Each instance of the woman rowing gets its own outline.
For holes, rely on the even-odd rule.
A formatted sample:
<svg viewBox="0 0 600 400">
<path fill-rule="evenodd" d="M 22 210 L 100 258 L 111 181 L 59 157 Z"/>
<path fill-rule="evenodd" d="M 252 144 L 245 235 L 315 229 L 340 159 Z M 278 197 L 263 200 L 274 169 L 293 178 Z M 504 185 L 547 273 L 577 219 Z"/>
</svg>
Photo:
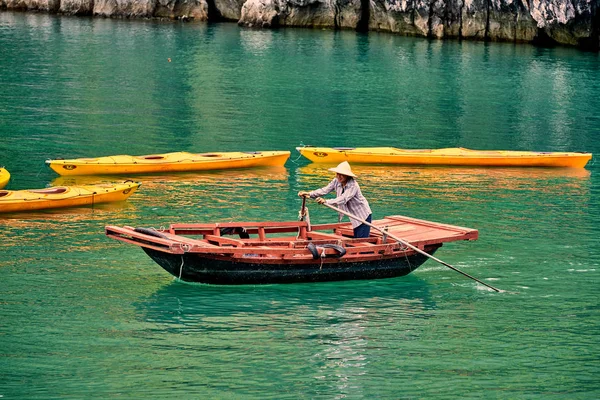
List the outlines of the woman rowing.
<svg viewBox="0 0 600 400">
<path fill-rule="evenodd" d="M 328 170 L 336 173 L 335 178 L 326 186 L 322 188 L 308 192 L 304 191 L 299 192 L 297 196 L 315 198 L 319 204 L 326 204 L 335 206 L 368 222 L 371 223 L 372 219 L 372 212 L 366 198 L 362 194 L 358 182 L 354 179 L 356 176 L 351 170 L 349 163 L 345 161 L 334 168 Z M 354 233 L 354 238 L 364 238 L 369 236 L 370 232 L 370 226 L 354 219 L 350 218 Z M 321 197 L 335 190 L 336 194 L 336 198 L 326 200 Z M 340 221 L 344 215 L 340 214 L 339 217 Z"/>
</svg>

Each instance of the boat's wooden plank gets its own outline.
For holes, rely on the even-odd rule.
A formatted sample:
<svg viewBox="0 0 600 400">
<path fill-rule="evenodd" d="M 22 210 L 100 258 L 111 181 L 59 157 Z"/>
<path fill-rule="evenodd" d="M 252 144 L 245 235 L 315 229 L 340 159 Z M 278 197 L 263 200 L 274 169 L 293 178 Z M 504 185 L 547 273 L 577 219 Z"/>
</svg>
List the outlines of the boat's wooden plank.
<svg viewBox="0 0 600 400">
<path fill-rule="evenodd" d="M 214 235 L 205 235 L 205 241 L 206 239 L 209 243 L 212 242 L 210 241 L 218 243 L 220 247 L 221 246 L 225 244 L 233 245 L 237 247 L 241 247 L 245 246 L 245 242 L 241 240 L 232 238 Z"/>
<path fill-rule="evenodd" d="M 460 240 L 467 240 L 469 236 L 462 233 L 457 233 L 451 234 L 447 231 L 432 228 L 430 229 L 424 229 L 414 232 L 410 232 L 404 235 L 395 235 L 404 241 L 421 248 L 424 245 Z M 390 240 L 394 240 L 391 237 Z"/>
<path fill-rule="evenodd" d="M 421 240 L 426 239 L 431 240 L 436 239 L 447 238 L 443 241 L 461 240 L 461 238 L 467 240 L 475 240 L 478 236 L 477 230 L 473 229 L 421 220 L 400 216 L 393 216 L 391 217 L 386 217 L 385 220 L 378 220 L 373 224 L 384 230 L 386 228 L 390 235 L 391 234 L 409 242 L 416 240 Z M 381 238 L 384 234 L 380 231 L 376 229 L 371 229 L 371 236 Z M 353 234 L 350 229 L 337 228 L 337 233 L 341 235 L 346 234 Z M 388 242 L 395 241 L 388 237 Z"/>
<path fill-rule="evenodd" d="M 123 242 L 133 244 L 142 247 L 153 249 L 158 251 L 163 252 L 174 254 L 183 254 L 184 252 L 182 248 L 175 247 L 169 246 L 165 246 L 149 242 L 143 242 L 131 238 L 113 234 L 111 233 L 107 233 L 107 236 L 112 238 Z"/>
<path fill-rule="evenodd" d="M 377 244 L 362 241 L 362 242 L 347 243 L 347 246 L 352 247 L 368 247 L 377 246 Z"/>
<path fill-rule="evenodd" d="M 343 241 L 347 241 L 349 238 L 337 234 L 327 233 L 322 232 L 310 231 L 311 232 L 307 232 L 307 238 L 310 239 L 329 239 Z"/>
<path fill-rule="evenodd" d="M 279 258 L 286 259 L 301 259 L 307 257 L 312 258 L 312 253 L 306 248 L 291 248 L 287 247 L 275 248 L 269 246 L 251 247 L 223 247 L 213 248 L 194 246 L 184 249 L 179 243 L 175 243 L 168 251 L 176 254 L 180 254 L 184 252 L 219 256 L 227 258 L 230 257 L 236 257 L 236 259 L 248 259 L 252 258 L 255 261 L 271 260 Z M 360 246 L 356 247 L 346 247 L 347 252 L 343 259 L 353 259 L 357 257 L 366 260 L 376 258 L 385 255 L 393 254 L 397 257 L 399 252 L 403 254 L 407 251 L 412 250 L 403 249 L 400 244 L 390 244 Z M 328 258 L 337 258 L 337 251 L 328 248 L 324 250 Z M 141 243 L 133 242 L 133 244 L 142 245 Z M 367 255 L 365 249 L 369 252 Z"/>
<path fill-rule="evenodd" d="M 345 235 L 349 236 L 346 243 L 353 243 L 349 240 L 360 243 L 367 241 L 374 244 L 382 244 L 382 240 L 383 234 L 380 232 L 374 229 L 371 230 L 371 234 L 369 238 L 352 238 L 353 233 L 353 229 L 337 229 L 338 235 Z M 394 242 L 394 240 L 388 237 L 387 243 Z"/>
<path fill-rule="evenodd" d="M 418 229 L 418 227 L 411 225 L 404 225 L 402 226 L 391 226 L 387 227 L 387 231 L 392 234 L 400 233 L 404 234 L 404 233 Z M 378 231 L 380 233 L 379 234 L 383 235 L 384 234 Z"/>
<path fill-rule="evenodd" d="M 433 228 L 426 228 L 422 227 L 414 230 L 401 232 L 400 234 L 396 233 L 397 232 L 390 231 L 391 234 L 400 238 L 408 241 L 413 238 L 428 237 L 433 233 L 438 233 L 443 231 Z M 449 234 L 446 231 L 445 234 Z"/>
<path fill-rule="evenodd" d="M 344 222 L 342 223 L 318 224 L 312 225 L 311 228 L 312 231 L 318 231 L 335 230 L 339 228 L 351 228 L 351 224 L 348 222 Z"/>
<path fill-rule="evenodd" d="M 280 246 L 289 247 L 291 243 L 299 243 L 304 242 L 304 247 L 309 242 L 305 241 L 296 240 L 296 237 L 278 237 L 276 238 L 266 238 L 266 240 L 252 239 L 243 239 L 247 247 L 260 246 L 273 246 L 275 247 Z"/>
<path fill-rule="evenodd" d="M 168 232 L 161 232 L 163 235 L 172 240 L 189 245 L 203 247 L 211 248 L 215 249 L 220 247 L 209 243 L 205 240 L 201 240 L 190 238 L 184 237 L 186 236 L 172 234 Z"/>
<path fill-rule="evenodd" d="M 257 227 L 273 228 L 292 227 L 297 229 L 302 226 L 308 226 L 307 221 L 296 221 L 274 222 L 267 221 L 265 222 L 230 222 L 208 223 L 179 223 L 171 224 L 169 228 L 176 230 L 182 229 L 186 230 L 195 229 L 209 229 L 211 230 L 215 228 L 233 228 L 237 227 L 248 228 L 259 228 Z"/>
<path fill-rule="evenodd" d="M 109 226 L 105 228 L 107 236 L 125 242 L 135 244 L 139 246 L 150 248 L 175 254 L 182 254 L 185 252 L 201 252 L 208 253 L 223 252 L 221 247 L 210 244 L 207 242 L 170 234 L 161 230 L 156 232 L 166 237 L 164 238 L 151 236 L 135 231 L 133 227 L 126 227 L 122 228 Z M 199 250 L 201 248 L 206 251 Z"/>
<path fill-rule="evenodd" d="M 260 235 L 260 230 L 263 229 L 265 234 L 300 232 L 304 229 L 305 230 L 308 226 L 286 225 L 275 227 L 246 227 L 239 224 L 235 224 L 229 228 L 243 228 L 249 235 Z M 213 226 L 207 227 L 199 227 L 171 226 L 169 231 L 174 234 L 189 235 L 199 235 L 214 234 L 223 228 L 228 228 L 221 226 L 217 227 Z"/>
<path fill-rule="evenodd" d="M 335 230 L 336 234 L 340 236 L 351 238 L 353 238 L 354 233 L 352 228 L 350 227 L 348 228 L 339 228 Z"/>
<path fill-rule="evenodd" d="M 388 218 L 390 217 L 383 217 L 385 218 L 373 221 L 372 220 L 373 225 L 380 226 L 378 227 L 393 226 L 403 225 L 407 223 L 406 222 L 398 219 Z"/>
<path fill-rule="evenodd" d="M 173 241 L 169 239 L 152 236 L 140 232 L 136 232 L 133 227 L 126 227 L 106 226 L 105 229 L 106 235 L 113 238 L 120 239 L 121 235 L 125 235 L 131 238 L 134 242 L 138 241 L 151 242 L 158 244 L 160 246 L 164 246 L 168 247 L 172 245 Z"/>
<path fill-rule="evenodd" d="M 477 235 L 477 231 L 473 232 L 449 231 L 442 229 L 432 228 L 427 229 L 422 229 L 418 231 L 406 233 L 403 237 L 408 241 L 421 240 L 460 240 L 460 238 L 469 238 L 473 235 Z"/>
<path fill-rule="evenodd" d="M 425 226 L 429 226 L 438 228 L 453 231 L 472 231 L 475 229 L 464 227 L 458 226 L 429 221 L 403 216 L 398 215 L 396 216 L 387 216 L 386 218 L 393 220 L 400 221 L 417 225 Z"/>
<path fill-rule="evenodd" d="M 451 242 L 461 240 L 477 240 L 477 233 L 467 233 L 467 234 L 451 236 L 445 235 L 447 236 L 432 236 L 415 240 L 414 239 L 410 241 L 412 244 L 416 243 L 428 245 L 430 244 Z"/>
</svg>

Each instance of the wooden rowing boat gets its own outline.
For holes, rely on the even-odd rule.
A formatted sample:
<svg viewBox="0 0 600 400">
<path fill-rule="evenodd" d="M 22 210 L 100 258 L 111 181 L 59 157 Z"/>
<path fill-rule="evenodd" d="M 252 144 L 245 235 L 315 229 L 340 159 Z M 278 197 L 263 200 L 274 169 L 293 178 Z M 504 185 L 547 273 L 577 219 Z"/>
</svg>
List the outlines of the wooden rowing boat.
<svg viewBox="0 0 600 400">
<path fill-rule="evenodd" d="M 339 148 L 317 147 L 308 146 L 295 148 L 306 158 L 313 162 L 328 163 L 338 163 L 346 161 L 352 164 L 362 163 L 377 164 L 428 165 L 481 166 L 492 167 L 562 167 L 583 168 L 592 157 L 592 153 L 562 152 L 501 151 L 491 150 L 473 150 L 462 148 L 425 149 L 401 149 L 389 147 Z"/>
<path fill-rule="evenodd" d="M 86 175 L 139 174 L 212 170 L 255 167 L 276 166 L 283 166 L 290 155 L 290 151 L 257 151 L 255 152 L 219 152 L 195 154 L 186 152 L 179 152 L 138 156 L 124 155 L 118 155 L 95 158 L 62 159 L 46 160 L 46 164 L 60 175 Z"/>
<path fill-rule="evenodd" d="M 108 237 L 141 247 L 152 259 L 172 275 L 185 281 L 218 284 L 253 284 L 307 282 L 389 278 L 405 275 L 413 271 L 426 261 L 427 257 L 373 229 L 369 238 L 354 239 L 350 223 L 323 224 L 310 226 L 304 221 L 287 222 L 240 222 L 189 224 L 171 224 L 168 228 L 158 230 L 143 228 L 106 226 L 105 230 Z M 431 255 L 445 243 L 462 240 L 477 240 L 478 230 L 400 216 L 388 216 L 383 219 L 374 221 L 374 225 L 385 228 L 389 234 L 401 236 L 406 242 Z M 236 233 L 240 238 L 230 236 Z"/>
<path fill-rule="evenodd" d="M 10 174 L 6 169 L 2 168 L 0 168 L 0 189 L 3 189 L 8 183 L 10 179 Z"/>
<path fill-rule="evenodd" d="M 128 182 L 117 184 L 105 184 L 73 186 L 59 186 L 42 189 L 20 190 L 13 191 L 9 190 L 0 190 L 0 213 L 17 212 L 59 208 L 91 205 L 110 202 L 124 201 L 137 190 L 141 183 L 126 181 Z"/>
</svg>

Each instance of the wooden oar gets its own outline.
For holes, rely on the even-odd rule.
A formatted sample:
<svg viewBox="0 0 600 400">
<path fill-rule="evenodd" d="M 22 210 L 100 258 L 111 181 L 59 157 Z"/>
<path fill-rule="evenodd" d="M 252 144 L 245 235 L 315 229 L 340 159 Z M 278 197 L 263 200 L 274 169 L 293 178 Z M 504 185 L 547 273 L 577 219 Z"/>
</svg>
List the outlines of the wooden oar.
<svg viewBox="0 0 600 400">
<path fill-rule="evenodd" d="M 463 275 L 487 287 L 492 289 L 497 292 L 504 292 L 474 277 L 431 255 L 425 252 L 405 241 L 374 225 L 350 213 L 328 204 L 322 203 L 325 206 L 358 221 L 371 227 L 375 229 L 417 252 L 428 257 L 433 260 Z"/>
<path fill-rule="evenodd" d="M 305 212 L 306 196 L 302 196 L 302 204 L 300 212 L 299 219 L 300 221 L 304 221 L 305 217 Z"/>
</svg>

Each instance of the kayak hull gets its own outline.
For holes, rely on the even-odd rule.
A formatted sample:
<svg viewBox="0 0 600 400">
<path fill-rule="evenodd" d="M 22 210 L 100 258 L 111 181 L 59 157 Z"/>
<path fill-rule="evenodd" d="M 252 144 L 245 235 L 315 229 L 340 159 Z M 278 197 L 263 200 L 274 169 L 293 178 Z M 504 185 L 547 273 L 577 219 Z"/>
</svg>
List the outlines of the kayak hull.
<svg viewBox="0 0 600 400">
<path fill-rule="evenodd" d="M 283 166 L 290 155 L 290 151 L 265 151 L 263 152 L 245 152 L 211 153 L 194 154 L 185 152 L 159 154 L 139 156 L 121 155 L 93 158 L 85 158 L 62 160 L 47 160 L 46 164 L 57 173 L 64 176 L 81 175 L 145 174 L 150 173 L 198 171 L 259 167 Z"/>
<path fill-rule="evenodd" d="M 0 168 L 0 189 L 3 189 L 8 183 L 10 179 L 10 174 L 6 169 L 2 168 Z"/>
<path fill-rule="evenodd" d="M 389 147 L 369 148 L 338 148 L 316 147 L 300 147 L 296 149 L 311 162 L 326 163 L 338 163 L 346 161 L 352 164 L 364 163 L 369 164 L 427 165 L 472 166 L 507 167 L 554 167 L 583 168 L 592 157 L 592 153 L 560 152 L 497 151 L 484 151 L 459 148 L 408 150 Z"/>
<path fill-rule="evenodd" d="M 126 182 L 121 184 L 110 184 L 78 186 L 61 186 L 35 190 L 20 190 L 16 191 L 0 190 L 0 213 L 21 212 L 70 207 L 75 207 L 86 206 L 103 203 L 124 201 L 136 191 L 141 183 L 133 182 Z"/>
</svg>

